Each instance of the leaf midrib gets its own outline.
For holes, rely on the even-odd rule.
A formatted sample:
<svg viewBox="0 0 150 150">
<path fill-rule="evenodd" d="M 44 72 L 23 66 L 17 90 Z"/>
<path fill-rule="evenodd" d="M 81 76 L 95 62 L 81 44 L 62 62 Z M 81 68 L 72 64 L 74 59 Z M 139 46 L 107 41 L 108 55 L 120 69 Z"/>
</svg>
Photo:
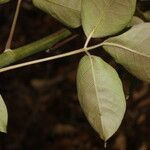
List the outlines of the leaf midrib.
<svg viewBox="0 0 150 150">
<path fill-rule="evenodd" d="M 102 131 L 102 136 L 105 140 L 104 132 L 104 128 L 103 126 L 102 117 L 101 119 L 102 114 L 101 110 L 100 105 L 102 106 L 101 102 L 98 97 L 98 89 L 97 88 L 95 75 L 93 62 L 92 57 L 91 55 L 87 56 L 89 57 L 91 65 L 92 73 L 92 74 L 94 85 L 96 96 L 97 101 L 98 103 L 98 107 L 100 114 L 100 119 Z"/>
<path fill-rule="evenodd" d="M 105 42 L 104 41 L 103 46 L 112 46 L 123 49 L 130 51 L 130 52 L 144 57 L 149 58 L 150 58 L 150 55 L 147 55 L 141 52 L 139 52 L 133 49 L 127 47 L 123 45 L 111 42 Z"/>
</svg>

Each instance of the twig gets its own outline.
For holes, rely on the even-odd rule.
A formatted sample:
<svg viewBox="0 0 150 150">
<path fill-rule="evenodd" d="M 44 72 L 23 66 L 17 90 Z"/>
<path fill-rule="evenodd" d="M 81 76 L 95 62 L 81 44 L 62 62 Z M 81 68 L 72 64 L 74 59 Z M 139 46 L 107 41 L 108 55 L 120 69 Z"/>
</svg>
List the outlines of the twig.
<svg viewBox="0 0 150 150">
<path fill-rule="evenodd" d="M 41 59 L 39 59 L 32 61 L 27 62 L 15 65 L 10 66 L 8 67 L 2 68 L 0 69 L 0 73 L 3 72 L 10 70 L 19 68 L 31 65 L 40 63 L 49 61 L 65 57 L 81 53 L 87 51 L 94 49 L 95 49 L 95 46 L 90 46 L 92 47 L 77 49 L 79 50 L 73 50 L 73 51 L 58 55 L 45 58 Z M 98 45 L 100 46 L 99 47 L 103 45 L 103 43 L 102 43 Z"/>
<path fill-rule="evenodd" d="M 76 34 L 74 35 L 73 35 L 70 37 L 58 43 L 54 46 L 52 47 L 53 51 L 55 49 L 59 49 L 57 48 L 61 47 L 67 43 L 71 41 L 79 36 L 80 35 Z"/>
<path fill-rule="evenodd" d="M 5 50 L 12 48 L 11 47 L 12 40 L 14 33 L 16 25 L 16 24 L 18 17 L 19 13 L 22 0 L 18 0 L 18 1 L 15 13 L 13 21 L 10 32 L 8 39 L 6 43 Z"/>
<path fill-rule="evenodd" d="M 14 65 L 0 69 L 0 73 L 3 72 L 14 69 L 23 67 L 31 65 L 40 63 L 49 61 L 61 58 L 66 57 L 77 54 L 87 51 L 103 46 L 109 46 L 118 47 L 122 49 L 126 50 L 132 53 L 143 56 L 147 58 L 150 58 L 150 55 L 147 55 L 141 52 L 139 52 L 133 49 L 131 49 L 122 45 L 114 43 L 105 42 L 92 46 L 86 48 L 82 48 L 77 50 L 73 50 L 73 51 L 58 55 L 54 56 L 51 56 L 49 57 L 36 60 L 23 63 L 15 65 Z"/>
</svg>

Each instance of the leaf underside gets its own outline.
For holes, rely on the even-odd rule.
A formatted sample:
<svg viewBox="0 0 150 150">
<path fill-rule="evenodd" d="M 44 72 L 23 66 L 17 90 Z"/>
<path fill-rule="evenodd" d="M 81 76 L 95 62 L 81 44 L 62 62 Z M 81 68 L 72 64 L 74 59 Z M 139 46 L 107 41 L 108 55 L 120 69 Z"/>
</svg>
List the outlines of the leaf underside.
<svg viewBox="0 0 150 150">
<path fill-rule="evenodd" d="M 81 0 L 50 0 L 32 0 L 35 6 L 46 12 L 51 15 L 58 20 L 64 24 L 70 27 L 75 28 L 80 26 L 81 24 Z"/>
<path fill-rule="evenodd" d="M 132 49 L 134 51 L 129 51 L 125 49 L 114 46 L 107 46 L 107 43 L 104 47 L 104 48 L 111 56 L 115 58 L 116 61 L 122 65 L 131 73 L 138 78 L 142 80 L 150 83 L 150 23 L 141 23 L 141 24 L 134 26 L 128 31 L 125 33 L 119 36 L 113 37 L 105 41 L 106 42 L 111 43 L 118 44 L 125 47 Z"/>
<path fill-rule="evenodd" d="M 6 133 L 7 122 L 8 118 L 7 109 L 5 104 L 0 94 L 0 132 L 2 132 Z"/>
<path fill-rule="evenodd" d="M 92 37 L 104 37 L 110 35 L 112 35 L 120 31 L 127 26 L 127 25 L 130 21 L 134 13 L 136 4 L 136 0 L 82 0 L 81 11 L 81 15 L 83 28 L 87 37 L 94 31 Z"/>
<path fill-rule="evenodd" d="M 133 16 L 133 17 L 131 21 L 128 25 L 128 27 L 133 27 L 131 26 L 137 25 L 145 22 L 140 18 L 136 16 Z"/>
<path fill-rule="evenodd" d="M 115 133 L 120 125 L 125 112 L 126 106 L 124 95 L 121 82 L 116 71 L 110 65 L 105 62 L 100 58 L 96 56 L 84 56 L 81 60 L 79 64 L 77 76 L 77 85 L 78 97 L 82 108 L 85 114 L 85 115 L 93 128 L 97 131 L 102 139 L 106 141 L 107 140 Z"/>
</svg>

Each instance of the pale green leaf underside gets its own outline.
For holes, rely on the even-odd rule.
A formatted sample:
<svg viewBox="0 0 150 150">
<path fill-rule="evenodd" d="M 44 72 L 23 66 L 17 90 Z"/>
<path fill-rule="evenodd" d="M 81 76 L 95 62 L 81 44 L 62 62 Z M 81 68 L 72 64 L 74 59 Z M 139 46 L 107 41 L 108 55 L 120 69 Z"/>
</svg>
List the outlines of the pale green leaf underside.
<svg viewBox="0 0 150 150">
<path fill-rule="evenodd" d="M 120 125 L 125 112 L 126 106 L 125 99 L 123 91 L 122 84 L 118 75 L 116 71 L 110 65 L 105 62 L 99 57 L 95 56 L 91 56 L 91 58 L 88 56 L 84 56 L 81 60 L 79 64 L 77 76 L 77 85 L 78 97 L 82 108 L 87 118 L 91 125 L 99 134 L 102 139 L 106 141 L 108 139 L 115 133 Z"/>
<path fill-rule="evenodd" d="M 83 28 L 87 36 L 87 38 L 94 29 L 94 32 L 92 36 L 93 37 L 102 37 L 114 34 L 120 31 L 127 26 L 127 25 L 130 21 L 134 13 L 136 4 L 136 0 L 82 0 L 81 11 L 81 15 Z"/>
<path fill-rule="evenodd" d="M 6 3 L 10 1 L 8 0 L 0 0 L 0 4 Z"/>
<path fill-rule="evenodd" d="M 34 4 L 34 5 L 51 15 L 58 20 L 64 24 L 70 27 L 75 28 L 80 26 L 81 24 L 81 0 L 32 0 Z"/>
<path fill-rule="evenodd" d="M 140 23 L 144 23 L 144 21 L 140 18 L 136 16 L 133 16 L 132 20 L 131 21 L 128 25 L 128 27 L 129 27 L 140 24 Z"/>
<path fill-rule="evenodd" d="M 0 94 L 0 132 L 6 132 L 7 122 L 8 118 L 7 109 L 3 100 Z"/>
<path fill-rule="evenodd" d="M 132 27 L 130 30 L 123 34 L 119 36 L 115 37 L 113 37 L 105 41 L 106 42 L 118 44 L 131 49 L 133 50 L 132 52 L 125 49 L 120 48 L 115 46 L 109 46 L 105 45 L 104 48 L 111 56 L 115 58 L 116 61 L 122 65 L 131 73 L 138 78 L 144 81 L 149 82 L 150 82 L 150 23 L 143 23 Z"/>
</svg>

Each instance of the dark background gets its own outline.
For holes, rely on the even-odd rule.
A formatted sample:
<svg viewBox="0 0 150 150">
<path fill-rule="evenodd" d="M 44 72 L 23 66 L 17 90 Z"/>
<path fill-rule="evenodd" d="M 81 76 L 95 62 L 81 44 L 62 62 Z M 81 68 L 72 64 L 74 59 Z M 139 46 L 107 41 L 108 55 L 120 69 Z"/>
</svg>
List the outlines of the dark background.
<svg viewBox="0 0 150 150">
<path fill-rule="evenodd" d="M 76 87 L 76 74 L 78 63 L 83 54 L 69 57 L 49 62 L 18 69 L 0 74 L 0 92 L 4 99 L 7 106 L 9 115 L 8 130 L 7 134 L 0 133 L 0 150 L 51 150 L 100 150 L 104 149 L 103 142 L 88 123 L 82 111 L 78 101 Z M 127 111 L 121 126 L 115 135 L 108 141 L 107 148 L 109 150 L 149 150 L 150 135 L 149 129 L 150 125 L 149 119 L 150 115 L 150 90 L 149 85 L 140 81 L 132 76 L 125 70 L 114 62 L 102 49 L 98 49 L 92 53 L 99 55 L 117 69 L 118 72 L 123 82 L 126 94 L 131 95 L 127 101 Z M 54 19 L 39 10 L 34 8 L 30 0 L 24 0 L 18 20 L 15 35 L 13 39 L 13 48 L 21 46 L 39 39 L 64 27 Z M 11 2 L 0 6 L 0 50 L 3 51 L 7 40 L 17 1 L 13 0 Z M 46 52 L 42 52 L 19 62 L 22 62 L 59 54 L 82 47 L 85 41 L 85 37 L 81 29 L 77 29 L 73 31 L 78 34 L 78 37 L 62 46 L 48 53 Z M 144 11 L 150 8 L 149 1 L 144 1 L 138 4 L 139 8 Z M 98 40 L 92 40 L 91 45 L 102 40 L 96 39 Z"/>
</svg>

